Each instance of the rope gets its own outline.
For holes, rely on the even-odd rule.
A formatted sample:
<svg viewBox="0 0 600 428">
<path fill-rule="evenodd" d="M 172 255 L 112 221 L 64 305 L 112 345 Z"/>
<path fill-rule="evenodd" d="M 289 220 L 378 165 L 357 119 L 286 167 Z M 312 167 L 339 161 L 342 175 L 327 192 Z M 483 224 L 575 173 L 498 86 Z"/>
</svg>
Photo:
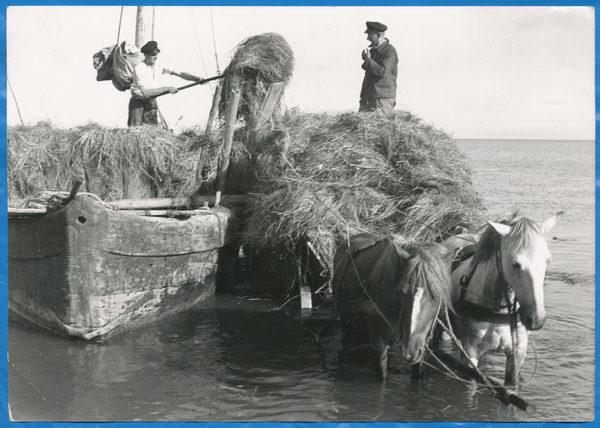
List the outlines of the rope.
<svg viewBox="0 0 600 428">
<path fill-rule="evenodd" d="M 212 6 L 208 9 L 210 10 L 211 26 L 213 42 L 215 56 L 216 64 L 217 75 L 220 75 L 221 73 L 219 66 L 219 62 L 217 52 L 216 41 L 214 29 L 213 17 L 212 10 Z"/>
<path fill-rule="evenodd" d="M 517 318 L 518 313 L 516 300 L 512 303 L 508 291 L 508 284 L 503 273 L 500 248 L 496 255 L 496 260 L 498 272 L 502 285 L 502 290 L 505 298 L 509 313 L 511 337 L 511 343 L 512 347 L 511 354 L 513 369 L 512 380 L 516 389 L 518 385 L 518 374 L 519 368 L 517 367 L 518 359 L 518 341 Z"/>
<path fill-rule="evenodd" d="M 535 361 L 534 369 L 533 373 L 531 377 L 528 381 L 523 383 L 523 385 L 529 385 L 533 380 L 534 379 L 537 372 L 538 363 L 537 352 L 535 346 L 534 346 L 532 341 L 530 339 L 529 344 L 530 344 L 532 349 L 533 349 L 534 355 L 534 363 Z"/>
<path fill-rule="evenodd" d="M 454 334 L 451 328 L 448 312 L 445 306 L 444 311 L 448 324 L 448 328 L 438 317 L 436 320 L 437 322 L 451 338 L 459 350 L 462 354 L 469 361 L 469 365 L 473 368 L 483 381 L 484 385 L 496 393 L 496 390 L 486 377 L 472 361 L 469 357 L 468 353 L 464 349 L 460 341 Z"/>
<path fill-rule="evenodd" d="M 25 126 L 24 122 L 22 118 L 20 109 L 17 101 L 16 96 L 8 78 L 8 75 L 7 78 L 7 82 L 16 105 L 17 110 L 19 118 L 21 122 L 22 126 Z"/>
<path fill-rule="evenodd" d="M 445 372 L 444 372 L 431 364 L 425 361 L 422 361 L 422 363 L 435 370 L 441 373 L 446 374 L 450 377 L 452 378 L 460 381 L 466 383 L 465 381 L 453 372 L 451 368 L 450 368 L 439 359 L 431 349 L 428 344 L 426 344 L 426 348 L 430 355 L 434 357 L 434 359 L 447 371 Z"/>
<path fill-rule="evenodd" d="M 199 51 L 200 57 L 204 71 L 205 76 L 209 76 L 207 71 L 205 62 L 202 53 L 201 44 L 200 46 L 200 41 L 197 28 L 196 23 L 194 8 L 192 6 L 192 14 L 197 45 Z"/>
<path fill-rule="evenodd" d="M 120 36 L 121 30 L 122 20 L 124 8 L 124 6 L 122 6 L 121 9 L 119 23 L 118 29 L 117 40 L 116 45 L 118 46 L 120 40 Z"/>
</svg>

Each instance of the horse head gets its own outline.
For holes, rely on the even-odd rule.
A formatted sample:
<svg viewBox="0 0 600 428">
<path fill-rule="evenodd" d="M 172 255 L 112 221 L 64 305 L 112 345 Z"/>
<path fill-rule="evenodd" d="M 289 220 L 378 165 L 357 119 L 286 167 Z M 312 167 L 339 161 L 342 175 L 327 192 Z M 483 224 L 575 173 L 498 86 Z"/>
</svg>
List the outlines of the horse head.
<svg viewBox="0 0 600 428">
<path fill-rule="evenodd" d="M 563 212 L 559 212 L 551 217 L 541 224 L 536 223 L 526 218 L 516 218 L 516 213 L 512 219 L 503 223 L 487 222 L 500 236 L 500 246 L 498 254 L 498 261 L 500 277 L 514 292 L 515 298 L 520 306 L 519 312 L 522 322 L 528 330 L 537 330 L 542 328 L 546 318 L 544 302 L 544 291 L 543 286 L 547 266 L 551 259 L 551 254 L 544 236 L 558 221 Z"/>
<path fill-rule="evenodd" d="M 417 243 L 407 240 L 403 245 L 403 249 L 409 253 L 408 263 L 409 267 L 403 278 L 401 302 L 401 354 L 408 362 L 413 363 L 419 362 L 423 357 L 425 348 L 433 330 L 439 310 L 444 303 L 451 307 L 450 293 L 451 287 L 451 280 L 445 259 L 446 250 L 442 245 L 431 243 Z"/>
</svg>

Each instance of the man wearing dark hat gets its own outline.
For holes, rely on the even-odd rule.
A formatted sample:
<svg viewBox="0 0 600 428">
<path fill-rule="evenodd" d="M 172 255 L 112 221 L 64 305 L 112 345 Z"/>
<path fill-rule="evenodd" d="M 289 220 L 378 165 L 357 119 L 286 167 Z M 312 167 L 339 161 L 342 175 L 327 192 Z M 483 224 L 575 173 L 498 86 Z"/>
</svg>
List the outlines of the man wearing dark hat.
<svg viewBox="0 0 600 428">
<path fill-rule="evenodd" d="M 158 124 L 158 109 L 156 96 L 168 93 L 174 94 L 178 92 L 178 88 L 171 86 L 161 86 L 160 79 L 163 74 L 168 74 L 175 75 L 183 79 L 191 81 L 199 82 L 203 79 L 185 72 L 181 72 L 162 67 L 159 63 L 157 59 L 160 50 L 156 41 L 150 41 L 141 48 L 141 51 L 144 55 L 144 61 L 135 66 L 133 74 L 133 82 L 131 90 L 132 95 L 129 105 L 129 109 L 128 126 L 136 126 L 144 124 Z"/>
<path fill-rule="evenodd" d="M 378 22 L 372 22 L 370 21 L 366 23 L 367 27 L 366 33 L 367 39 L 371 43 L 369 47 L 363 50 L 362 55 L 363 62 L 362 67 L 365 71 L 360 98 L 359 111 L 371 111 L 380 110 L 386 113 L 390 113 L 396 105 L 396 92 L 397 86 L 396 82 L 398 69 L 398 57 L 395 49 L 385 37 L 386 26 Z"/>
</svg>

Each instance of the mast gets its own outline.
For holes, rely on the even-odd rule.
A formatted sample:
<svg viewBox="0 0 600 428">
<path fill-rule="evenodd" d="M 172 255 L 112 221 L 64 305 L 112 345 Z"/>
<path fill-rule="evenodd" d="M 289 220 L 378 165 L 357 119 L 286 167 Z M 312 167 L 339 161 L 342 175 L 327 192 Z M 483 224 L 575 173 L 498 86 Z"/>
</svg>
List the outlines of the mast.
<svg viewBox="0 0 600 428">
<path fill-rule="evenodd" d="M 154 39 L 154 28 L 155 6 L 137 6 L 136 29 L 136 36 L 135 43 L 138 48 L 140 48 L 149 41 Z"/>
</svg>

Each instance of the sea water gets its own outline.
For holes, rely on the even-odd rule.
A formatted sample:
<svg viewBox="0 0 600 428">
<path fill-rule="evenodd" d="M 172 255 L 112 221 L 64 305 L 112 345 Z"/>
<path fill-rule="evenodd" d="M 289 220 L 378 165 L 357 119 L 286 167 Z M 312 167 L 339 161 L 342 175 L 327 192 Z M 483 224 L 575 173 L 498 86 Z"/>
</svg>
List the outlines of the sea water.
<svg viewBox="0 0 600 428">
<path fill-rule="evenodd" d="M 560 222 L 547 237 L 554 257 L 548 271 L 567 273 L 565 280 L 546 279 L 547 321 L 543 329 L 531 334 L 527 359 L 522 370 L 519 394 L 538 410 L 530 414 L 502 404 L 473 382 L 453 378 L 435 368 L 427 368 L 424 378 L 411 379 L 410 370 L 393 349 L 389 377 L 385 383 L 376 380 L 369 362 L 343 359 L 336 331 L 317 342 L 315 335 L 320 332 L 323 324 L 302 318 L 297 303 L 218 294 L 212 306 L 188 312 L 101 340 L 86 342 L 60 337 L 30 324 L 13 315 L 9 316 L 8 347 L 9 398 L 12 418 L 17 421 L 299 421 L 348 422 L 379 421 L 549 421 L 558 422 L 591 421 L 594 417 L 595 301 L 595 220 L 594 141 L 479 141 L 458 141 L 473 171 L 473 182 L 492 220 L 519 206 L 524 214 L 541 222 L 557 211 L 565 211 Z M 496 356 L 482 361 L 482 370 L 502 378 L 504 357 Z"/>
</svg>

